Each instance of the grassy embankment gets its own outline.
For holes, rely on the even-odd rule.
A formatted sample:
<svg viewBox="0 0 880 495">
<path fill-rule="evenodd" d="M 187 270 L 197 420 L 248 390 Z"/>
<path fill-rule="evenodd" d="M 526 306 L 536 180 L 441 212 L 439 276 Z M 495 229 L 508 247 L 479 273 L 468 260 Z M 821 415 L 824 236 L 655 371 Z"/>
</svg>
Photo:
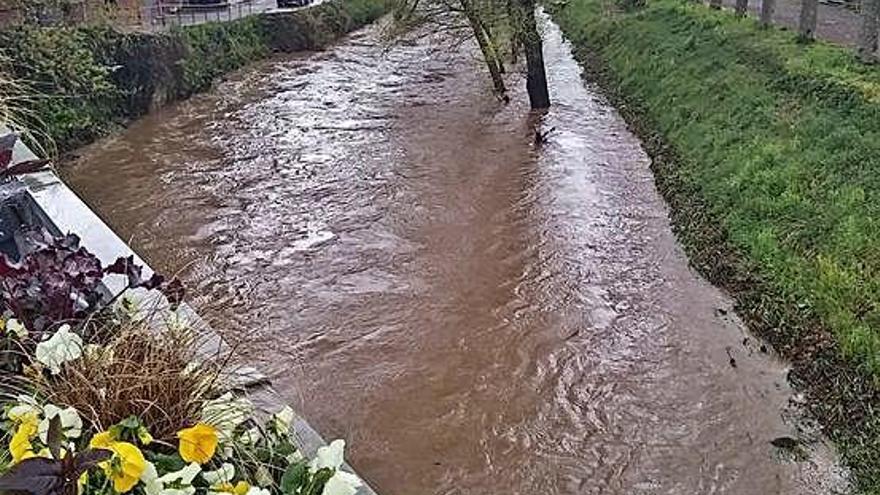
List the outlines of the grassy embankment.
<svg viewBox="0 0 880 495">
<path fill-rule="evenodd" d="M 15 106 L 19 111 L 19 124 L 56 145 L 59 151 L 64 152 L 91 141 L 167 102 L 178 100 L 205 89 L 219 76 L 277 51 L 290 51 L 319 48 L 352 30 L 373 21 L 385 12 L 384 0 L 333 0 L 309 9 L 281 15 L 257 15 L 230 22 L 215 22 L 176 29 L 159 34 L 121 32 L 104 25 L 72 28 L 21 28 L 0 32 L 0 74 L 10 75 L 18 84 Z"/>
<path fill-rule="evenodd" d="M 752 327 L 793 363 L 792 381 L 808 394 L 808 407 L 838 443 L 861 491 L 880 494 L 880 322 L 880 70 L 859 64 L 851 51 L 823 43 L 799 44 L 793 32 L 760 28 L 756 21 L 679 0 L 652 0 L 645 9 L 623 12 L 609 0 L 571 0 L 551 9 L 590 75 L 605 88 L 652 152 L 658 186 L 672 206 L 673 223 L 695 266 L 712 281 L 728 289 L 737 299 L 739 310 Z"/>
</svg>

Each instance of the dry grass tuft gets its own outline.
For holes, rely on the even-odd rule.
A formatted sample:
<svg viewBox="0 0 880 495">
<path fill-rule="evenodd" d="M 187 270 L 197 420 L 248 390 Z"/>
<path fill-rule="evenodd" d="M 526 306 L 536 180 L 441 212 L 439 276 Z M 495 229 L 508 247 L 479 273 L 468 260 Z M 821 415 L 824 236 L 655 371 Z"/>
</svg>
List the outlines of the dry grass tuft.
<svg viewBox="0 0 880 495">
<path fill-rule="evenodd" d="M 50 403 L 76 408 L 86 422 L 99 430 L 103 430 L 133 415 L 140 418 L 156 439 L 172 442 L 177 431 L 200 420 L 203 402 L 216 396 L 220 387 L 219 378 L 228 358 L 224 355 L 202 356 L 196 351 L 203 336 L 191 328 L 174 328 L 158 331 L 149 322 L 138 322 L 105 329 L 108 334 L 114 335 L 106 346 L 95 349 L 87 349 L 82 358 L 66 365 L 62 373 L 53 377 L 39 377 L 33 380 L 37 394 Z"/>
</svg>

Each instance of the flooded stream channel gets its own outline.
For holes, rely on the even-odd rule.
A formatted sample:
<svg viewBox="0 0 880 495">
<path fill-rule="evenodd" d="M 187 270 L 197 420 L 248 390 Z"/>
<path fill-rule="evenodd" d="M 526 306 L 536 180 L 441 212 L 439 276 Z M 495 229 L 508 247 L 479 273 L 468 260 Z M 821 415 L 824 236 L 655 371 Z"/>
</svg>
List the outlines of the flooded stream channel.
<svg viewBox="0 0 880 495">
<path fill-rule="evenodd" d="M 614 109 L 581 80 L 580 70 L 556 27 L 547 22 L 545 50 L 554 106 L 540 125 L 555 129 L 541 149 L 533 148 L 532 122 L 518 78 L 510 105 L 495 101 L 473 51 L 436 52 L 425 41 L 384 49 L 376 27 L 359 32 L 325 52 L 275 59 L 246 69 L 212 91 L 144 118 L 120 135 L 87 148 L 64 172 L 74 189 L 158 270 L 180 273 L 209 318 L 268 372 L 281 391 L 324 436 L 349 440 L 351 462 L 381 495 L 523 494 L 824 494 L 841 487 L 832 450 L 819 443 L 802 462 L 776 452 L 770 441 L 796 432 L 786 417 L 791 396 L 783 364 L 763 352 L 734 316 L 730 301 L 691 270 L 669 227 L 666 206 L 655 190 L 647 156 Z"/>
</svg>

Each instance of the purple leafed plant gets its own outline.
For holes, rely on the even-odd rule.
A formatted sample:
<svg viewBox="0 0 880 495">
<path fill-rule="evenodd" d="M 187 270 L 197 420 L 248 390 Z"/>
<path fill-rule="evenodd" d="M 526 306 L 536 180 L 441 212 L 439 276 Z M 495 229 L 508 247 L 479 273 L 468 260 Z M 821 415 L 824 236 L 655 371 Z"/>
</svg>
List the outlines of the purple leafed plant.
<svg viewBox="0 0 880 495">
<path fill-rule="evenodd" d="M 18 493 L 34 495 L 77 495 L 81 475 L 102 462 L 107 461 L 112 457 L 113 451 L 102 449 L 93 449 L 62 455 L 62 446 L 64 442 L 60 416 L 56 415 L 50 421 L 47 436 L 48 449 L 52 458 L 38 457 L 23 460 L 0 477 L 0 493 Z"/>
<path fill-rule="evenodd" d="M 80 245 L 80 239 L 73 234 L 55 238 L 44 230 L 30 235 L 29 243 L 37 247 L 16 264 L 0 254 L 0 313 L 9 312 L 29 329 L 37 333 L 34 337 L 38 341 L 44 332 L 62 323 L 68 323 L 75 326 L 97 311 L 113 302 L 116 296 L 107 293 L 100 283 L 104 275 L 110 273 L 126 275 L 128 280 L 127 288 L 157 289 L 166 294 L 173 307 L 179 304 L 183 296 L 181 283 L 175 279 L 167 283 L 161 275 L 154 275 L 146 280 L 141 277 L 142 268 L 134 263 L 133 257 L 121 258 L 105 268 L 95 256 Z"/>
</svg>

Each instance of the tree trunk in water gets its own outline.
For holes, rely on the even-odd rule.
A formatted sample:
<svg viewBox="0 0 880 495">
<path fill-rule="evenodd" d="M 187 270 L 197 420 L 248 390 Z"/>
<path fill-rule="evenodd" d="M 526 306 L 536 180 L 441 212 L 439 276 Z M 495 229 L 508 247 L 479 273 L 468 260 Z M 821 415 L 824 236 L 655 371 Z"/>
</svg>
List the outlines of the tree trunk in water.
<svg viewBox="0 0 880 495">
<path fill-rule="evenodd" d="M 868 63 L 876 61 L 875 57 L 875 53 L 878 47 L 878 18 L 880 18 L 880 0 L 862 0 L 861 8 L 862 10 L 862 25 L 859 42 L 859 55 L 862 61 Z"/>
<path fill-rule="evenodd" d="M 760 21 L 763 27 L 771 27 L 775 8 L 775 0 L 762 0 L 760 17 Z"/>
<path fill-rule="evenodd" d="M 802 41 L 809 41 L 814 39 L 817 21 L 817 16 L 818 0 L 802 0 L 799 27 L 799 35 Z"/>
<path fill-rule="evenodd" d="M 490 28 L 483 23 L 481 19 L 477 18 L 476 20 L 483 31 L 486 35 L 487 45 L 492 58 L 497 65 L 500 73 L 503 74 L 506 72 L 503 60 L 491 32 Z"/>
<path fill-rule="evenodd" d="M 503 71 L 500 64 L 495 55 L 490 42 L 485 34 L 475 29 L 475 36 L 489 70 L 495 92 L 499 95 L 506 99 L 506 87 L 502 75 Z"/>
<path fill-rule="evenodd" d="M 517 11 L 517 39 L 524 49 L 527 67 L 527 90 L 532 110 L 550 108 L 550 100 L 543 57 L 543 45 L 541 36 L 538 30 L 535 15 L 535 0 L 510 0 L 515 4 L 514 7 Z"/>
<path fill-rule="evenodd" d="M 506 88 L 502 74 L 502 70 L 500 62 L 489 38 L 478 15 L 474 10 L 469 0 L 460 0 L 460 4 L 471 27 L 475 38 L 489 70 L 495 92 L 507 101 Z"/>
<path fill-rule="evenodd" d="M 736 0 L 735 5 L 735 12 L 737 16 L 743 17 L 746 15 L 748 6 L 748 0 Z"/>
<path fill-rule="evenodd" d="M 510 21 L 510 25 L 514 31 L 510 38 L 510 45 L 511 65 L 516 65 L 518 60 L 518 56 L 520 48 L 520 42 L 517 30 L 522 21 L 519 17 L 518 7 L 514 4 L 516 0 L 507 0 L 507 14 Z"/>
</svg>

